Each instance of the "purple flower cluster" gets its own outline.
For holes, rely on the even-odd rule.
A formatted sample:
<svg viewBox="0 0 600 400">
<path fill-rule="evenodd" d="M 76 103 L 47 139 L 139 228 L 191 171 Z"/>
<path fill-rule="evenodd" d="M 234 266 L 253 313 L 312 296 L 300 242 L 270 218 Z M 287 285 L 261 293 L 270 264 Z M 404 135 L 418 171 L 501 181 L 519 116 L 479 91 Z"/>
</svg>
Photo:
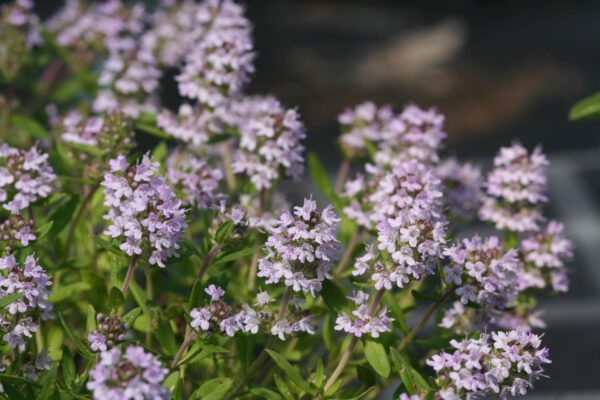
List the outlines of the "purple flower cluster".
<svg viewBox="0 0 600 400">
<path fill-rule="evenodd" d="M 216 107 L 239 95 L 254 69 L 253 63 L 254 57 L 250 23 L 244 16 L 244 9 L 232 1 L 206 0 L 196 15 L 196 24 L 203 30 L 194 41 L 193 45 L 185 56 L 184 64 L 180 74 L 176 78 L 179 84 L 179 90 L 181 95 L 188 98 L 197 100 L 200 104 Z"/>
<path fill-rule="evenodd" d="M 200 209 L 207 209 L 217 205 L 224 196 L 217 192 L 220 181 L 224 178 L 221 169 L 210 166 L 205 158 L 198 157 L 181 149 L 172 153 L 167 160 L 167 178 L 176 191 L 183 194 L 184 202 L 184 206 L 191 206 Z"/>
<path fill-rule="evenodd" d="M 366 292 L 356 291 L 350 299 L 356 304 L 356 308 L 350 314 L 343 312 L 336 319 L 335 330 L 342 331 L 352 334 L 357 337 L 365 335 L 369 335 L 374 338 L 379 337 L 380 333 L 391 332 L 391 324 L 394 319 L 387 315 L 387 308 L 383 307 L 379 310 L 373 313 L 367 303 L 369 296 Z"/>
<path fill-rule="evenodd" d="M 33 255 L 28 256 L 22 266 L 18 264 L 14 256 L 10 255 L 0 259 L 0 298 L 15 294 L 21 294 L 21 297 L 8 304 L 0 313 L 0 325 L 4 333 L 3 338 L 4 342 L 8 343 L 11 349 L 18 349 L 21 353 L 25 348 L 28 340 L 34 335 L 38 328 L 38 319 L 47 320 L 51 318 L 52 304 L 48 302 L 49 288 L 52 283 L 43 268 L 37 264 L 36 260 Z"/>
<path fill-rule="evenodd" d="M 496 236 L 492 236 L 483 241 L 478 235 L 470 239 L 464 239 L 461 243 L 448 248 L 443 252 L 450 260 L 450 264 L 444 267 L 445 279 L 447 284 L 456 286 L 455 292 L 463 304 L 474 303 L 478 304 L 485 308 L 489 307 L 499 309 L 505 308 L 513 301 L 517 293 L 517 282 L 522 271 L 522 265 L 519 261 L 517 251 L 513 249 L 504 252 L 503 245 Z"/>
<path fill-rule="evenodd" d="M 400 114 L 395 114 L 389 106 L 378 107 L 370 101 L 359 105 L 352 109 L 347 109 L 337 118 L 342 128 L 342 134 L 340 140 L 341 147 L 347 157 L 366 156 L 369 143 L 377 149 L 374 160 L 378 166 L 393 165 L 399 162 L 414 160 L 426 163 L 438 162 L 438 153 L 443 141 L 447 136 L 444 130 L 444 116 L 440 114 L 434 109 L 425 110 L 413 105 L 407 105 Z"/>
<path fill-rule="evenodd" d="M 0 148 L 0 201 L 5 209 L 15 214 L 28 207 L 37 200 L 48 197 L 53 188 L 52 184 L 56 179 L 54 172 L 47 162 L 48 154 L 42 153 L 35 147 L 27 151 L 16 149 L 4 144 Z"/>
<path fill-rule="evenodd" d="M 39 19 L 33 11 L 33 1 L 29 0 L 18 0 L 11 4 L 3 5 L 1 9 L 2 14 L 0 17 L 0 30 L 4 39 L 10 38 L 11 34 L 10 28 L 14 28 L 19 29 L 24 36 L 24 45 L 29 49 L 36 45 L 40 44 L 42 41 Z M 0 62 L 3 64 L 8 61 L 3 58 L 10 52 L 3 49 Z M 1 45 L 3 46 L 16 43 L 10 41 Z M 9 49 L 17 51 L 20 49 Z M 16 59 L 11 62 L 17 62 Z"/>
<path fill-rule="evenodd" d="M 141 346 L 129 345 L 123 353 L 118 347 L 100 353 L 99 361 L 90 372 L 90 379 L 87 384 L 87 388 L 92 391 L 94 400 L 108 400 L 121 399 L 126 400 L 149 399 L 170 399 L 171 393 L 161 385 L 169 371 L 161 365 L 157 357 L 144 351 Z"/>
<path fill-rule="evenodd" d="M 541 288 L 550 287 L 557 292 L 567 292 L 569 283 L 565 263 L 571 259 L 573 255 L 571 241 L 565 238 L 563 233 L 564 225 L 556 221 L 550 221 L 544 230 L 540 232 L 533 233 L 522 240 L 520 244 L 520 251 L 522 259 L 524 263 L 527 277 L 524 281 L 523 290 L 529 287 L 534 287 Z"/>
<path fill-rule="evenodd" d="M 376 144 L 381 141 L 382 135 L 387 126 L 394 118 L 394 114 L 390 106 L 377 107 L 373 102 L 366 102 L 358 105 L 353 108 L 346 109 L 343 113 L 338 116 L 338 121 L 341 126 L 342 133 L 339 139 L 342 150 L 347 157 L 352 158 L 359 156 L 366 156 L 368 144 Z"/>
<path fill-rule="evenodd" d="M 177 256 L 177 252 L 184 230 L 187 226 L 185 219 L 185 210 L 164 178 L 158 175 L 158 163 L 153 163 L 146 154 L 138 165 L 129 166 L 124 156 L 120 156 L 110 161 L 110 171 L 105 174 L 102 184 L 105 196 L 104 204 L 109 208 L 108 213 L 103 217 L 111 223 L 104 233 L 113 238 L 121 238 L 123 243 L 118 247 L 130 256 L 142 255 L 145 251 L 149 251 L 149 263 L 164 268 L 166 260 L 172 256 Z"/>
<path fill-rule="evenodd" d="M 451 353 L 443 352 L 432 357 L 426 362 L 437 372 L 437 382 L 440 388 L 436 395 L 443 400 L 478 399 L 494 393 L 499 393 L 501 397 L 524 395 L 532 386 L 532 382 L 542 376 L 544 371 L 543 366 L 551 362 L 548 356 L 548 349 L 541 346 L 541 338 L 530 332 L 522 330 L 516 330 L 507 332 L 494 332 L 490 335 L 484 333 L 477 339 L 467 339 L 460 341 L 452 340 L 451 344 L 455 350 Z"/>
<path fill-rule="evenodd" d="M 540 204 L 547 202 L 546 191 L 547 182 L 546 171 L 548 161 L 538 146 L 530 155 L 522 145 L 515 143 L 510 147 L 503 147 L 494 160 L 495 169 L 488 174 L 486 185 L 487 195 L 480 210 L 481 219 L 494 223 L 497 229 L 520 232 L 529 231 L 538 231 L 539 223 L 543 218 L 540 208 Z"/>
<path fill-rule="evenodd" d="M 19 246 L 27 247 L 30 243 L 32 241 L 36 240 L 36 236 L 33 229 L 33 221 L 26 219 L 20 214 L 12 214 L 11 216 L 0 224 L 0 238 L 1 242 L 0 246 L 4 247 L 7 253 L 11 253 L 15 246 L 21 245 Z"/>
<path fill-rule="evenodd" d="M 357 259 L 353 275 L 362 275 L 369 272 L 376 289 L 391 289 L 394 282 L 401 289 L 413 279 L 417 280 L 428 274 L 432 273 L 438 260 L 442 255 L 445 239 L 445 223 L 440 214 L 440 182 L 429 167 L 414 161 L 399 164 L 382 177 L 375 192 L 371 195 L 369 200 L 373 205 L 373 218 L 377 223 L 377 245 L 369 247 L 365 255 Z"/>
<path fill-rule="evenodd" d="M 157 116 L 157 125 L 167 133 L 180 140 L 191 145 L 195 148 L 197 148 L 206 143 L 213 134 L 221 131 L 221 124 L 219 119 L 212 110 L 202 107 L 193 107 L 189 104 L 184 104 L 180 106 L 177 116 L 167 110 L 161 111 Z"/>
<path fill-rule="evenodd" d="M 100 312 L 97 316 L 98 325 L 88 336 L 88 340 L 91 351 L 96 352 L 103 352 L 115 346 L 118 342 L 122 342 L 125 338 L 125 334 L 129 326 L 121 320 L 121 318 L 115 315 L 105 315 Z"/>
<path fill-rule="evenodd" d="M 299 178 L 303 171 L 303 156 L 304 146 L 300 143 L 306 137 L 304 126 L 299 118 L 298 112 L 294 109 L 285 109 L 275 98 L 255 96 L 242 99 L 231 104 L 231 115 L 226 119 L 226 123 L 239 131 L 240 136 L 238 148 L 234 155 L 233 166 L 234 172 L 247 174 L 258 191 L 271 188 L 275 182 L 283 177 Z"/>
<path fill-rule="evenodd" d="M 190 326 L 195 329 L 206 332 L 212 332 L 219 328 L 228 335 L 232 336 L 233 334 L 231 330 L 226 330 L 227 323 L 223 324 L 223 321 L 227 320 L 232 315 L 232 310 L 230 306 L 220 299 L 226 294 L 223 289 L 212 284 L 205 288 L 205 293 L 210 296 L 210 302 L 207 306 L 200 308 L 195 308 L 190 311 Z"/>
<path fill-rule="evenodd" d="M 277 284 L 281 281 L 296 292 L 302 291 L 314 294 L 321 290 L 323 280 L 332 278 L 329 272 L 337 259 L 340 246 L 336 237 L 340 219 L 336 215 L 331 205 L 327 207 L 321 212 L 317 211 L 316 201 L 306 198 L 302 207 L 296 206 L 293 213 L 287 210 L 282 213 L 276 226 L 271 229 L 269 238 L 266 243 L 267 255 L 259 260 L 258 269 L 258 276 L 265 278 L 267 284 Z"/>
<path fill-rule="evenodd" d="M 476 216 L 479 209 L 482 197 L 482 181 L 480 169 L 469 163 L 460 164 L 455 158 L 449 158 L 440 163 L 436 168 L 436 172 L 438 176 L 442 181 L 444 197 L 443 196 L 444 207 L 449 217 L 461 220 L 470 221 Z"/>
</svg>

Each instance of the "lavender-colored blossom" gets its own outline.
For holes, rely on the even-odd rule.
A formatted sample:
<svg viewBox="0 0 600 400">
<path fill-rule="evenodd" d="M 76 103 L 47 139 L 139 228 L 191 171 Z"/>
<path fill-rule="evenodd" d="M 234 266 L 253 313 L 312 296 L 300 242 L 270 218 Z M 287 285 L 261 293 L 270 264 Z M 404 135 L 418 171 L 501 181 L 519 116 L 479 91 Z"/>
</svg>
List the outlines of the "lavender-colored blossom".
<svg viewBox="0 0 600 400">
<path fill-rule="evenodd" d="M 4 247 L 4 248 L 8 254 L 12 253 L 13 249 L 20 246 L 25 247 L 29 246 L 30 242 L 37 240 L 34 231 L 33 221 L 29 219 L 24 218 L 22 214 L 13 214 L 0 224 L 0 246 Z"/>
<path fill-rule="evenodd" d="M 100 353 L 99 361 L 90 372 L 90 378 L 87 384 L 87 388 L 92 391 L 94 400 L 108 400 L 121 399 L 126 400 L 149 399 L 167 399 L 171 397 L 171 393 L 161 385 L 169 371 L 161 365 L 157 357 L 147 352 L 140 346 L 130 345 L 123 352 L 117 347 Z"/>
<path fill-rule="evenodd" d="M 477 215 L 477 211 L 479 210 L 482 197 L 482 181 L 480 169 L 469 163 L 460 164 L 455 158 L 449 158 L 440 163 L 436 168 L 436 172 L 438 176 L 442 181 L 444 195 L 443 199 L 445 208 L 450 217 L 468 221 Z"/>
<path fill-rule="evenodd" d="M 0 324 L 4 333 L 2 338 L 12 349 L 16 349 L 20 352 L 24 351 L 28 340 L 32 338 L 38 328 L 38 319 L 47 320 L 51 318 L 52 304 L 47 301 L 50 294 L 49 289 L 52 283 L 43 268 L 37 264 L 35 257 L 31 255 L 27 257 L 23 265 L 19 265 L 12 254 L 0 259 L 0 298 L 18 293 L 23 295 L 9 304 L 0 313 Z"/>
<path fill-rule="evenodd" d="M 353 275 L 358 276 L 368 272 L 376 288 L 391 288 L 393 283 L 401 289 L 412 280 L 417 280 L 428 274 L 432 273 L 438 260 L 442 257 L 445 240 L 445 222 L 440 214 L 441 202 L 440 181 L 426 165 L 413 161 L 399 164 L 379 180 L 377 188 L 370 197 L 373 207 L 372 217 L 377 223 L 377 244 L 368 246 L 366 253 L 357 259 Z"/>
<path fill-rule="evenodd" d="M 480 217 L 484 220 L 494 223 L 497 229 L 521 232 L 539 230 L 539 223 L 543 218 L 540 208 L 541 204 L 547 202 L 546 191 L 547 182 L 546 171 L 548 161 L 538 146 L 530 155 L 522 145 L 515 143 L 510 147 L 502 147 L 494 160 L 494 170 L 489 173 L 486 184 L 487 195 L 480 210 Z"/>
<path fill-rule="evenodd" d="M 27 151 L 16 149 L 4 144 L 0 148 L 0 202 L 4 208 L 14 214 L 18 213 L 22 210 L 28 208 L 30 204 L 49 196 L 53 189 L 53 183 L 56 179 L 54 172 L 48 163 L 48 154 L 42 153 L 35 147 Z"/>
<path fill-rule="evenodd" d="M 201 27 L 206 27 L 204 33 L 199 36 L 187 53 L 181 72 L 176 78 L 181 95 L 212 107 L 219 106 L 233 97 L 238 96 L 254 70 L 253 62 L 254 58 L 253 45 L 251 38 L 251 25 L 243 15 L 244 11 L 242 7 L 230 0 L 223 1 L 213 0 L 204 1 L 204 6 L 196 15 L 196 24 Z"/>
<path fill-rule="evenodd" d="M 340 145 L 345 155 L 350 158 L 367 155 L 367 148 L 369 143 L 376 144 L 381 140 L 384 131 L 394 116 L 393 112 L 390 106 L 377 107 L 373 102 L 366 102 L 358 105 L 353 108 L 346 109 L 343 113 L 338 116 L 338 121 L 341 126 L 342 133 L 339 139 Z"/>
<path fill-rule="evenodd" d="M 321 290 L 323 280 L 332 278 L 329 272 L 338 256 L 339 244 L 336 238 L 338 226 L 340 220 L 330 205 L 319 213 L 315 200 L 305 199 L 302 207 L 296 206 L 293 213 L 286 210 L 280 217 L 278 223 L 270 232 L 266 245 L 267 255 L 259 260 L 258 269 L 258 276 L 266 279 L 266 283 L 270 285 L 282 282 L 297 292 L 301 291 L 313 294 Z"/>
<path fill-rule="evenodd" d="M 177 115 L 167 110 L 161 111 L 157 116 L 157 125 L 167 133 L 171 135 L 175 138 L 191 145 L 195 148 L 197 148 L 206 143 L 212 135 L 222 131 L 222 126 L 221 119 L 214 112 L 207 108 L 199 106 L 195 107 L 187 103 L 180 106 Z"/>
<path fill-rule="evenodd" d="M 128 325 L 121 320 L 121 318 L 115 315 L 105 315 L 100 312 L 97 316 L 97 326 L 88 336 L 88 340 L 90 348 L 93 352 L 104 351 L 113 347 L 118 343 L 124 341 Z"/>
<path fill-rule="evenodd" d="M 375 312 L 373 314 L 366 303 L 369 296 L 361 291 L 355 293 L 351 299 L 357 306 L 350 314 L 343 312 L 336 319 L 335 330 L 342 331 L 352 334 L 357 337 L 365 335 L 369 335 L 374 338 L 379 337 L 380 333 L 391 332 L 391 324 L 394 319 L 388 316 L 386 306 Z"/>
<path fill-rule="evenodd" d="M 531 287 L 543 288 L 550 287 L 557 292 L 564 292 L 568 291 L 568 277 L 565 263 L 571 260 L 573 256 L 573 246 L 571 241 L 565 238 L 563 233 L 564 225 L 556 221 L 549 221 L 546 227 L 543 231 L 531 234 L 522 240 L 520 246 L 520 252 L 522 259 L 525 264 L 527 279 L 522 280 L 521 291 Z"/>
<path fill-rule="evenodd" d="M 450 263 L 444 267 L 445 279 L 447 284 L 456 286 L 455 292 L 463 304 L 473 302 L 485 307 L 500 309 L 507 307 L 514 299 L 518 292 L 517 287 L 519 276 L 522 272 L 522 265 L 518 258 L 516 250 L 504 251 L 503 245 L 497 237 L 493 236 L 484 240 L 476 236 L 470 239 L 464 239 L 461 244 L 455 245 L 445 250 L 445 255 L 449 257 Z"/>
<path fill-rule="evenodd" d="M 129 166 L 122 155 L 110 161 L 110 171 L 105 174 L 102 184 L 104 188 L 105 198 L 104 204 L 109 208 L 108 213 L 104 216 L 110 223 L 105 232 L 109 236 L 113 238 L 119 238 L 124 242 L 118 247 L 130 256 L 148 254 L 150 264 L 157 265 L 163 268 L 168 258 L 176 256 L 179 248 L 179 242 L 183 236 L 183 231 L 187 225 L 185 221 L 185 210 L 163 177 L 158 175 L 158 163 L 152 163 L 150 159 L 146 154 L 138 165 Z"/>
<path fill-rule="evenodd" d="M 235 152 L 232 166 L 235 173 L 243 173 L 249 176 L 250 180 L 258 190 L 271 188 L 275 182 L 285 177 L 296 179 L 300 177 L 303 171 L 303 156 L 304 146 L 300 143 L 306 136 L 303 124 L 299 119 L 298 112 L 294 109 L 286 109 L 274 98 L 257 96 L 245 98 L 231 104 L 231 114 L 226 118 L 225 123 L 232 126 L 239 131 L 240 135 L 239 143 Z"/>
<path fill-rule="evenodd" d="M 532 386 L 533 381 L 543 376 L 544 365 L 551 362 L 548 356 L 548 349 L 541 347 L 541 340 L 536 334 L 523 330 L 514 330 L 506 332 L 493 332 L 491 335 L 484 333 L 478 339 L 452 340 L 451 345 L 455 350 L 451 353 L 443 352 L 432 357 L 426 361 L 435 371 L 437 375 L 437 382 L 440 388 L 436 395 L 442 400 L 469 399 L 481 398 L 496 393 L 503 397 L 520 395 L 524 395 Z"/>
<path fill-rule="evenodd" d="M 174 187 L 177 192 L 183 193 L 184 205 L 195 207 L 199 209 L 208 209 L 217 204 L 223 199 L 224 195 L 218 192 L 219 184 L 223 177 L 223 173 L 220 169 L 210 166 L 205 158 L 198 157 L 188 152 L 182 150 L 172 153 L 169 157 L 167 163 L 167 177 L 169 181 Z"/>
</svg>

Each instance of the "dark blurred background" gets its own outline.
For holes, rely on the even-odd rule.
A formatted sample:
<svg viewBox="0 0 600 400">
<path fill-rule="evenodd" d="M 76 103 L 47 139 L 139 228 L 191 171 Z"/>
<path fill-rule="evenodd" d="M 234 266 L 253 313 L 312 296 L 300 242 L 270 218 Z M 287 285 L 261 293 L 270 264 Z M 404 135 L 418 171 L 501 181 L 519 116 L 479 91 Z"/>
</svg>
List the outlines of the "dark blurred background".
<svg viewBox="0 0 600 400">
<path fill-rule="evenodd" d="M 600 90 L 600 1 L 324 1 L 256 0 L 246 2 L 250 18 L 255 24 L 255 37 L 258 54 L 256 74 L 250 90 L 257 93 L 272 93 L 289 106 L 298 106 L 308 129 L 308 148 L 318 153 L 333 175 L 340 159 L 335 146 L 338 129 L 335 116 L 345 108 L 366 100 L 392 104 L 398 109 L 410 101 L 424 107 L 435 106 L 446 115 L 448 138 L 447 154 L 473 159 L 486 167 L 499 147 L 517 139 L 530 147 L 542 144 L 552 163 L 550 171 L 551 199 L 548 214 L 563 221 L 576 246 L 576 258 L 572 268 L 570 293 L 541 301 L 548 327 L 543 341 L 550 347 L 553 361 L 547 372 L 551 378 L 540 381 L 530 398 L 549 399 L 600 399 L 600 369 L 596 364 L 600 357 L 600 203 L 600 121 L 570 122 L 567 117 L 570 106 L 581 98 Z M 295 187 L 301 192 L 312 189 Z"/>
<path fill-rule="evenodd" d="M 446 153 L 473 160 L 487 168 L 498 147 L 517 139 L 529 147 L 542 144 L 552 163 L 550 170 L 551 200 L 547 214 L 563 221 L 576 246 L 576 259 L 572 266 L 572 284 L 570 294 L 541 300 L 548 326 L 543 340 L 550 348 L 553 361 L 547 372 L 551 378 L 540 381 L 530 399 L 600 399 L 600 369 L 596 364 L 600 357 L 600 244 L 600 121 L 572 122 L 568 121 L 568 109 L 579 99 L 600 90 L 600 1 L 334 1 L 250 0 L 246 2 L 250 19 L 254 22 L 257 53 L 257 71 L 249 92 L 276 95 L 285 105 L 298 107 L 308 130 L 307 148 L 319 155 L 333 176 L 340 157 L 335 145 L 338 129 L 335 117 L 345 108 L 366 100 L 393 104 L 399 111 L 406 103 L 413 102 L 423 107 L 435 106 L 446 115 L 448 138 Z M 45 15 L 59 7 L 62 1 L 37 0 L 36 10 Z M 289 185 L 290 191 L 300 196 L 317 191 L 306 182 L 302 185 Z"/>
</svg>

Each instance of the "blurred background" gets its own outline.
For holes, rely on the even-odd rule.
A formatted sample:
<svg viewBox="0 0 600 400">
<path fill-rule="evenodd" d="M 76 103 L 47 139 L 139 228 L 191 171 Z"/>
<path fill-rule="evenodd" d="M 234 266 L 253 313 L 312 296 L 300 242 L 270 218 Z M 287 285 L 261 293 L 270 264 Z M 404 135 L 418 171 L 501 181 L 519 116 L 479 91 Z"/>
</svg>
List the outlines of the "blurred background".
<svg viewBox="0 0 600 400">
<path fill-rule="evenodd" d="M 308 148 L 318 154 L 334 176 L 340 157 L 335 145 L 338 128 L 335 117 L 345 108 L 369 99 L 379 104 L 390 103 L 400 110 L 406 103 L 413 102 L 423 107 L 435 106 L 446 115 L 448 138 L 446 153 L 474 160 L 487 169 L 498 147 L 517 139 L 529 148 L 541 143 L 551 162 L 550 177 L 551 202 L 547 213 L 565 223 L 569 237 L 576 243 L 576 258 L 572 265 L 571 290 L 568 294 L 544 299 L 541 305 L 547 325 L 544 341 L 550 347 L 553 363 L 546 371 L 551 378 L 539 382 L 530 399 L 600 399 L 600 371 L 596 364 L 600 356 L 600 184 L 600 121 L 569 122 L 568 110 L 577 100 L 600 90 L 600 1 L 330 1 L 252 0 L 246 2 L 250 19 L 254 22 L 257 53 L 257 70 L 250 92 L 274 94 L 286 104 L 298 106 L 308 130 Z M 290 185 L 291 190 L 305 193 L 315 189 Z"/>
<path fill-rule="evenodd" d="M 247 0 L 248 16 L 254 22 L 257 53 L 256 73 L 249 92 L 276 95 L 285 105 L 298 107 L 308 130 L 307 148 L 317 153 L 334 177 L 340 157 L 335 144 L 338 133 L 337 116 L 344 108 L 367 100 L 394 105 L 397 111 L 411 101 L 423 107 L 436 106 L 446 117 L 448 137 L 446 154 L 471 159 L 487 169 L 498 147 L 517 139 L 530 148 L 541 143 L 550 160 L 550 203 L 547 214 L 566 223 L 567 235 L 576 243 L 576 258 L 572 265 L 571 290 L 568 294 L 544 299 L 541 305 L 548 325 L 543 342 L 550 347 L 553 363 L 546 371 L 551 378 L 540 381 L 530 399 L 600 399 L 600 374 L 597 362 L 600 358 L 600 241 L 600 121 L 569 122 L 568 110 L 577 100 L 600 90 L 600 1 L 432 1 L 337 1 Z M 61 1 L 37 0 L 36 9 L 42 17 L 61 7 Z M 305 182 L 301 185 L 289 185 L 290 192 L 299 196 L 318 191 Z"/>
</svg>

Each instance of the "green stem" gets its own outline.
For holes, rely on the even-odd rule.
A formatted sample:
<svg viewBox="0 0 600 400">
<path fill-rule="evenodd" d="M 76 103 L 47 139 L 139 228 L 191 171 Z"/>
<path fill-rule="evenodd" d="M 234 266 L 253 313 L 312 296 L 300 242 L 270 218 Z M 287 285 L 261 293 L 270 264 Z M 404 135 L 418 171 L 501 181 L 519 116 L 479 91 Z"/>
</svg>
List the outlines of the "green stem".
<svg viewBox="0 0 600 400">
<path fill-rule="evenodd" d="M 351 238 L 341 260 L 338 265 L 335 271 L 335 275 L 338 276 L 340 275 L 352 257 L 352 254 L 358 243 L 360 236 L 362 232 L 361 228 L 357 228 L 355 232 Z"/>
<path fill-rule="evenodd" d="M 350 160 L 346 158 L 345 158 L 340 165 L 337 176 L 335 186 L 335 190 L 338 195 L 342 190 L 350 170 Z"/>
<path fill-rule="evenodd" d="M 404 337 L 399 346 L 398 349 L 400 351 L 404 350 L 414 339 L 420 332 L 425 326 L 437 308 L 447 300 L 451 296 L 455 289 L 452 285 L 451 287 L 447 289 L 439 300 L 429 306 L 425 312 L 423 316 L 416 326 L 410 331 L 408 335 Z"/>
<path fill-rule="evenodd" d="M 204 275 L 205 275 L 206 271 L 211 264 L 218 252 L 220 250 L 218 246 L 214 245 L 204 259 L 198 273 L 198 277 L 197 278 L 199 282 L 201 282 Z"/>
<path fill-rule="evenodd" d="M 190 329 L 191 330 L 187 330 L 186 335 L 182 344 L 179 348 L 171 364 L 171 369 L 175 369 L 177 365 L 187 350 L 192 341 L 197 337 L 197 335 L 194 331 Z"/>
<path fill-rule="evenodd" d="M 223 142 L 222 148 L 223 162 L 226 175 L 226 179 L 228 190 L 230 194 L 234 193 L 237 185 L 235 175 L 233 171 L 232 162 L 233 162 L 232 158 L 232 154 L 231 145 L 229 141 Z"/>
<path fill-rule="evenodd" d="M 131 280 L 133 277 L 136 265 L 138 259 L 138 255 L 135 255 L 131 257 L 126 276 L 121 290 L 123 294 L 124 297 L 126 297 L 128 290 L 129 285 Z"/>
<path fill-rule="evenodd" d="M 74 233 L 77 225 L 88 205 L 91 201 L 94 195 L 99 188 L 102 182 L 98 182 L 92 186 L 81 204 L 81 205 L 72 221 L 68 231 L 67 240 L 64 253 L 65 253 L 65 258 L 68 258 L 73 240 Z"/>
<path fill-rule="evenodd" d="M 327 381 L 324 387 L 323 391 L 326 392 L 334 385 L 342 373 L 345 368 L 358 341 L 358 337 L 353 336 L 350 343 L 342 355 L 338 364 L 336 368 L 330 377 Z M 369 315 L 372 315 L 376 313 L 378 309 L 384 294 L 385 294 L 385 288 L 383 288 L 378 291 L 372 304 L 369 310 Z M 317 400 L 321 398 L 320 393 L 317 397 Z"/>
</svg>

